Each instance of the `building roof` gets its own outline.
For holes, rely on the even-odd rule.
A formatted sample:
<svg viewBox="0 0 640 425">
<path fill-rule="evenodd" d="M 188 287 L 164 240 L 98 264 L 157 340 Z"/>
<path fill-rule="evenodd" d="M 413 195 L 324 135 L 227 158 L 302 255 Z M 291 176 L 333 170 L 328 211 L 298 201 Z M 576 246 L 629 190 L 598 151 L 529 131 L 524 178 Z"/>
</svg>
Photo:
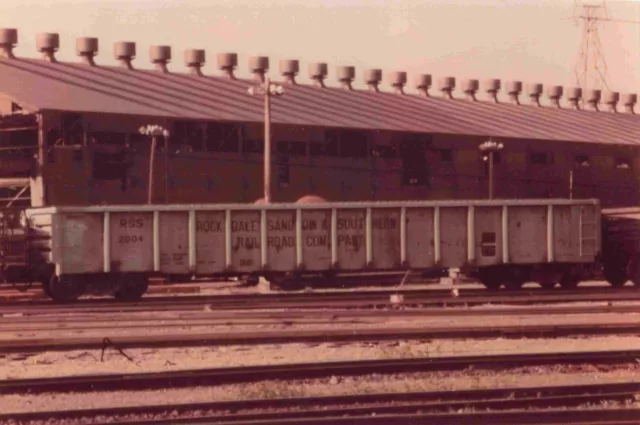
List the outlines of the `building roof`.
<svg viewBox="0 0 640 425">
<path fill-rule="evenodd" d="M 640 116 L 627 113 L 600 112 L 487 102 L 414 95 L 314 87 L 307 85 L 285 85 L 285 96 L 272 99 L 272 123 L 279 124 L 461 135 L 474 135 L 513 138 L 612 144 L 636 146 L 640 144 Z M 179 73 L 163 73 L 150 70 L 137 70 L 99 65 L 91 66 L 79 63 L 50 62 L 36 59 L 0 58 L 0 92 L 31 111 L 48 110 L 106 113 L 238 122 L 264 122 L 263 99 L 248 95 L 247 89 L 254 81 L 217 76 L 201 76 Z"/>
</svg>

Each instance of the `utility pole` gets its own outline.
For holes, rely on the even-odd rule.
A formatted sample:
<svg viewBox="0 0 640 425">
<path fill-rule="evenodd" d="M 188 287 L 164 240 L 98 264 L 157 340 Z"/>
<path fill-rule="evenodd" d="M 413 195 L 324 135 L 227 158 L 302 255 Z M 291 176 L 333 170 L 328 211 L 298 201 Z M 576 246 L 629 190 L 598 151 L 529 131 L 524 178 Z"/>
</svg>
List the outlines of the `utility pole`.
<svg viewBox="0 0 640 425">
<path fill-rule="evenodd" d="M 248 92 L 251 96 L 260 95 L 264 96 L 264 200 L 265 204 L 269 204 L 271 201 L 271 118 L 271 113 L 270 108 L 271 104 L 270 100 L 271 96 L 280 96 L 284 94 L 284 87 L 277 85 L 271 83 L 269 78 L 265 77 L 264 82 L 257 86 L 249 87 Z"/>
<path fill-rule="evenodd" d="M 140 128 L 139 131 L 140 133 L 151 137 L 151 141 L 149 161 L 148 197 L 147 204 L 153 204 L 153 199 L 155 158 L 157 138 L 161 136 L 165 138 L 165 147 L 169 132 L 161 126 L 155 125 L 148 125 Z"/>
<path fill-rule="evenodd" d="M 504 144 L 493 141 L 491 138 L 489 140 L 484 142 L 480 144 L 479 149 L 482 153 L 486 153 L 488 158 L 489 189 L 489 200 L 493 199 L 494 195 L 494 156 L 496 152 L 498 152 L 504 148 Z"/>
</svg>

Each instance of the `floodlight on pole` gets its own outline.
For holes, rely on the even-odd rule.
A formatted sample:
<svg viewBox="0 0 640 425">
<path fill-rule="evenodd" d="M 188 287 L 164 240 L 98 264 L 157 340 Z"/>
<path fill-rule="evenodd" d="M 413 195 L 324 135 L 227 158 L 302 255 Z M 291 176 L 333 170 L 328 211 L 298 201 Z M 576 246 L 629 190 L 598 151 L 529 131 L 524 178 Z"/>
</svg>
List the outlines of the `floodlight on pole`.
<svg viewBox="0 0 640 425">
<path fill-rule="evenodd" d="M 479 145 L 479 150 L 483 153 L 487 153 L 488 155 L 489 167 L 488 165 L 489 173 L 489 199 L 493 199 L 494 191 L 494 153 L 498 152 L 504 148 L 504 144 L 493 141 L 492 137 L 486 141 Z"/>
<path fill-rule="evenodd" d="M 284 88 L 279 85 L 272 84 L 267 76 L 264 81 L 264 82 L 258 86 L 252 86 L 248 88 L 248 93 L 253 96 L 264 96 L 264 112 L 265 116 L 264 125 L 264 200 L 265 204 L 269 204 L 271 200 L 271 193 L 270 189 L 271 183 L 271 127 L 270 98 L 273 96 L 280 96 L 284 94 Z"/>
<path fill-rule="evenodd" d="M 153 198 L 153 187 L 154 171 L 155 155 L 157 140 L 158 137 L 164 137 L 165 141 L 169 136 L 169 131 L 158 125 L 148 125 L 146 126 L 140 127 L 139 132 L 143 135 L 151 137 L 151 144 L 149 162 L 149 171 L 148 194 L 148 204 L 152 204 Z"/>
</svg>

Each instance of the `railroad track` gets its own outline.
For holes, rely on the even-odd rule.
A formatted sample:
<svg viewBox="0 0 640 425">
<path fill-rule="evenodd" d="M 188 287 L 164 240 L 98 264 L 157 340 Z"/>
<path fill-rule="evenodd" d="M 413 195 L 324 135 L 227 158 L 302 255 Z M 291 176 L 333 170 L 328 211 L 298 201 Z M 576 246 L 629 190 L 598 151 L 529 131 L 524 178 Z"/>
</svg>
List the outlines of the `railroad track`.
<svg viewBox="0 0 640 425">
<path fill-rule="evenodd" d="M 62 338 L 24 338 L 8 340 L 0 340 L 0 353 L 23 352 L 62 351 L 84 349 L 103 349 L 108 343 L 122 349 L 129 348 L 191 347 L 233 345 L 245 345 L 297 343 L 350 342 L 397 340 L 456 339 L 516 338 L 555 338 L 573 336 L 612 335 L 640 335 L 640 322 L 634 321 L 627 323 L 547 325 L 474 326 L 444 327 L 366 328 L 305 329 L 264 331 L 255 332 L 247 331 L 169 334 L 124 336 L 89 336 Z"/>
<path fill-rule="evenodd" d="M 537 409 L 564 408 L 579 416 L 581 411 L 574 408 L 587 404 L 614 403 L 625 404 L 635 400 L 635 396 L 640 390 L 640 382 L 602 384 L 467 390 L 332 396 L 214 402 L 73 410 L 32 412 L 13 414 L 0 414 L 0 422 L 12 420 L 17 422 L 38 421 L 67 421 L 92 422 L 98 417 L 109 418 L 109 424 L 135 423 L 142 424 L 229 422 L 239 423 L 251 421 L 315 421 L 341 417 L 360 418 L 381 416 L 404 418 L 410 415 L 419 415 L 460 411 L 485 411 L 489 409 L 502 412 L 519 409 Z M 640 419 L 640 410 L 635 415 L 629 412 L 625 414 Z M 550 412 L 542 411 L 543 415 Z"/>
<path fill-rule="evenodd" d="M 95 391 L 98 387 L 101 391 L 153 389 L 186 387 L 272 380 L 287 380 L 319 378 L 333 376 L 357 376 L 373 374 L 390 374 L 463 370 L 467 368 L 501 370 L 530 366 L 569 365 L 637 365 L 640 358 L 640 350 L 627 350 L 625 351 L 604 351 L 467 356 L 416 358 L 308 363 L 251 366 L 126 374 L 103 374 L 9 380 L 0 381 L 0 394 L 58 392 L 78 392 Z"/>
<path fill-rule="evenodd" d="M 470 317 L 515 316 L 584 315 L 611 314 L 640 314 L 640 305 L 599 305 L 593 306 L 534 307 L 504 307 L 471 309 L 465 308 L 421 308 L 373 310 L 331 309 L 304 311 L 297 310 L 277 311 L 228 310 L 219 312 L 214 311 L 165 315 L 144 316 L 121 313 L 110 314 L 107 321 L 102 314 L 92 315 L 80 314 L 52 316 L 34 316 L 4 317 L 0 324 L 0 332 L 50 331 L 61 330 L 71 331 L 76 330 L 126 329 L 147 328 L 151 326 L 158 328 L 216 326 L 282 324 L 286 325 L 303 324 L 332 324 L 383 323 L 393 319 L 418 320 L 429 317 Z"/>
<path fill-rule="evenodd" d="M 497 304 L 511 304 L 516 305 L 566 303 L 571 302 L 640 301 L 640 292 L 633 287 L 612 289 L 598 288 L 586 288 L 576 291 L 553 291 L 537 290 L 499 293 L 493 294 L 484 290 L 462 290 L 457 298 L 452 296 L 449 290 L 409 290 L 315 293 L 198 296 L 146 298 L 139 303 L 123 303 L 108 299 L 87 299 L 73 304 L 63 305 L 45 301 L 28 301 L 5 304 L 0 303 L 0 314 L 13 314 L 18 313 L 34 315 L 36 314 L 87 313 L 141 312 L 146 311 L 191 311 L 204 309 L 206 305 L 211 310 L 285 309 L 342 308 L 387 307 L 393 305 L 390 300 L 390 295 L 402 295 L 404 306 L 443 306 Z"/>
</svg>

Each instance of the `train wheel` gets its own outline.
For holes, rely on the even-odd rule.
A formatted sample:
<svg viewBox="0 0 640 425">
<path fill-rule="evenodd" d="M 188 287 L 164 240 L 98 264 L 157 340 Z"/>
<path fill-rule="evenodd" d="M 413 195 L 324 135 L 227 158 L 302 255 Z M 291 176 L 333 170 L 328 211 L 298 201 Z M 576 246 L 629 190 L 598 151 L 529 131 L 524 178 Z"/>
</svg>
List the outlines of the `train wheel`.
<svg viewBox="0 0 640 425">
<path fill-rule="evenodd" d="M 623 266 L 614 265 L 608 264 L 610 265 L 605 264 L 603 273 L 605 278 L 610 285 L 614 287 L 621 287 L 625 285 L 628 279 L 625 271 Z"/>
<path fill-rule="evenodd" d="M 537 282 L 539 286 L 546 290 L 551 290 L 555 288 L 557 283 L 557 282 L 550 280 L 542 280 L 538 282 Z"/>
<path fill-rule="evenodd" d="M 53 274 L 48 281 L 46 285 L 48 289 L 45 293 L 51 297 L 54 301 L 61 302 L 71 302 L 77 300 L 84 292 L 84 285 L 80 277 L 74 276 L 57 276 Z"/>
<path fill-rule="evenodd" d="M 496 281 L 483 281 L 482 283 L 488 290 L 493 291 L 498 291 L 502 285 L 500 282 Z"/>
<path fill-rule="evenodd" d="M 629 263 L 627 267 L 627 275 L 633 283 L 636 286 L 640 287 L 640 254 L 634 257 Z"/>
<path fill-rule="evenodd" d="M 114 294 L 115 299 L 123 301 L 139 301 L 148 290 L 148 279 L 146 276 L 126 275 L 121 280 L 121 284 Z"/>
<path fill-rule="evenodd" d="M 525 282 L 518 280 L 511 280 L 504 282 L 504 285 L 507 290 L 519 290 L 523 287 Z"/>
<path fill-rule="evenodd" d="M 573 276 L 569 271 L 562 276 L 560 280 L 560 284 L 563 289 L 574 289 L 579 285 L 580 281 L 579 277 Z"/>
</svg>

